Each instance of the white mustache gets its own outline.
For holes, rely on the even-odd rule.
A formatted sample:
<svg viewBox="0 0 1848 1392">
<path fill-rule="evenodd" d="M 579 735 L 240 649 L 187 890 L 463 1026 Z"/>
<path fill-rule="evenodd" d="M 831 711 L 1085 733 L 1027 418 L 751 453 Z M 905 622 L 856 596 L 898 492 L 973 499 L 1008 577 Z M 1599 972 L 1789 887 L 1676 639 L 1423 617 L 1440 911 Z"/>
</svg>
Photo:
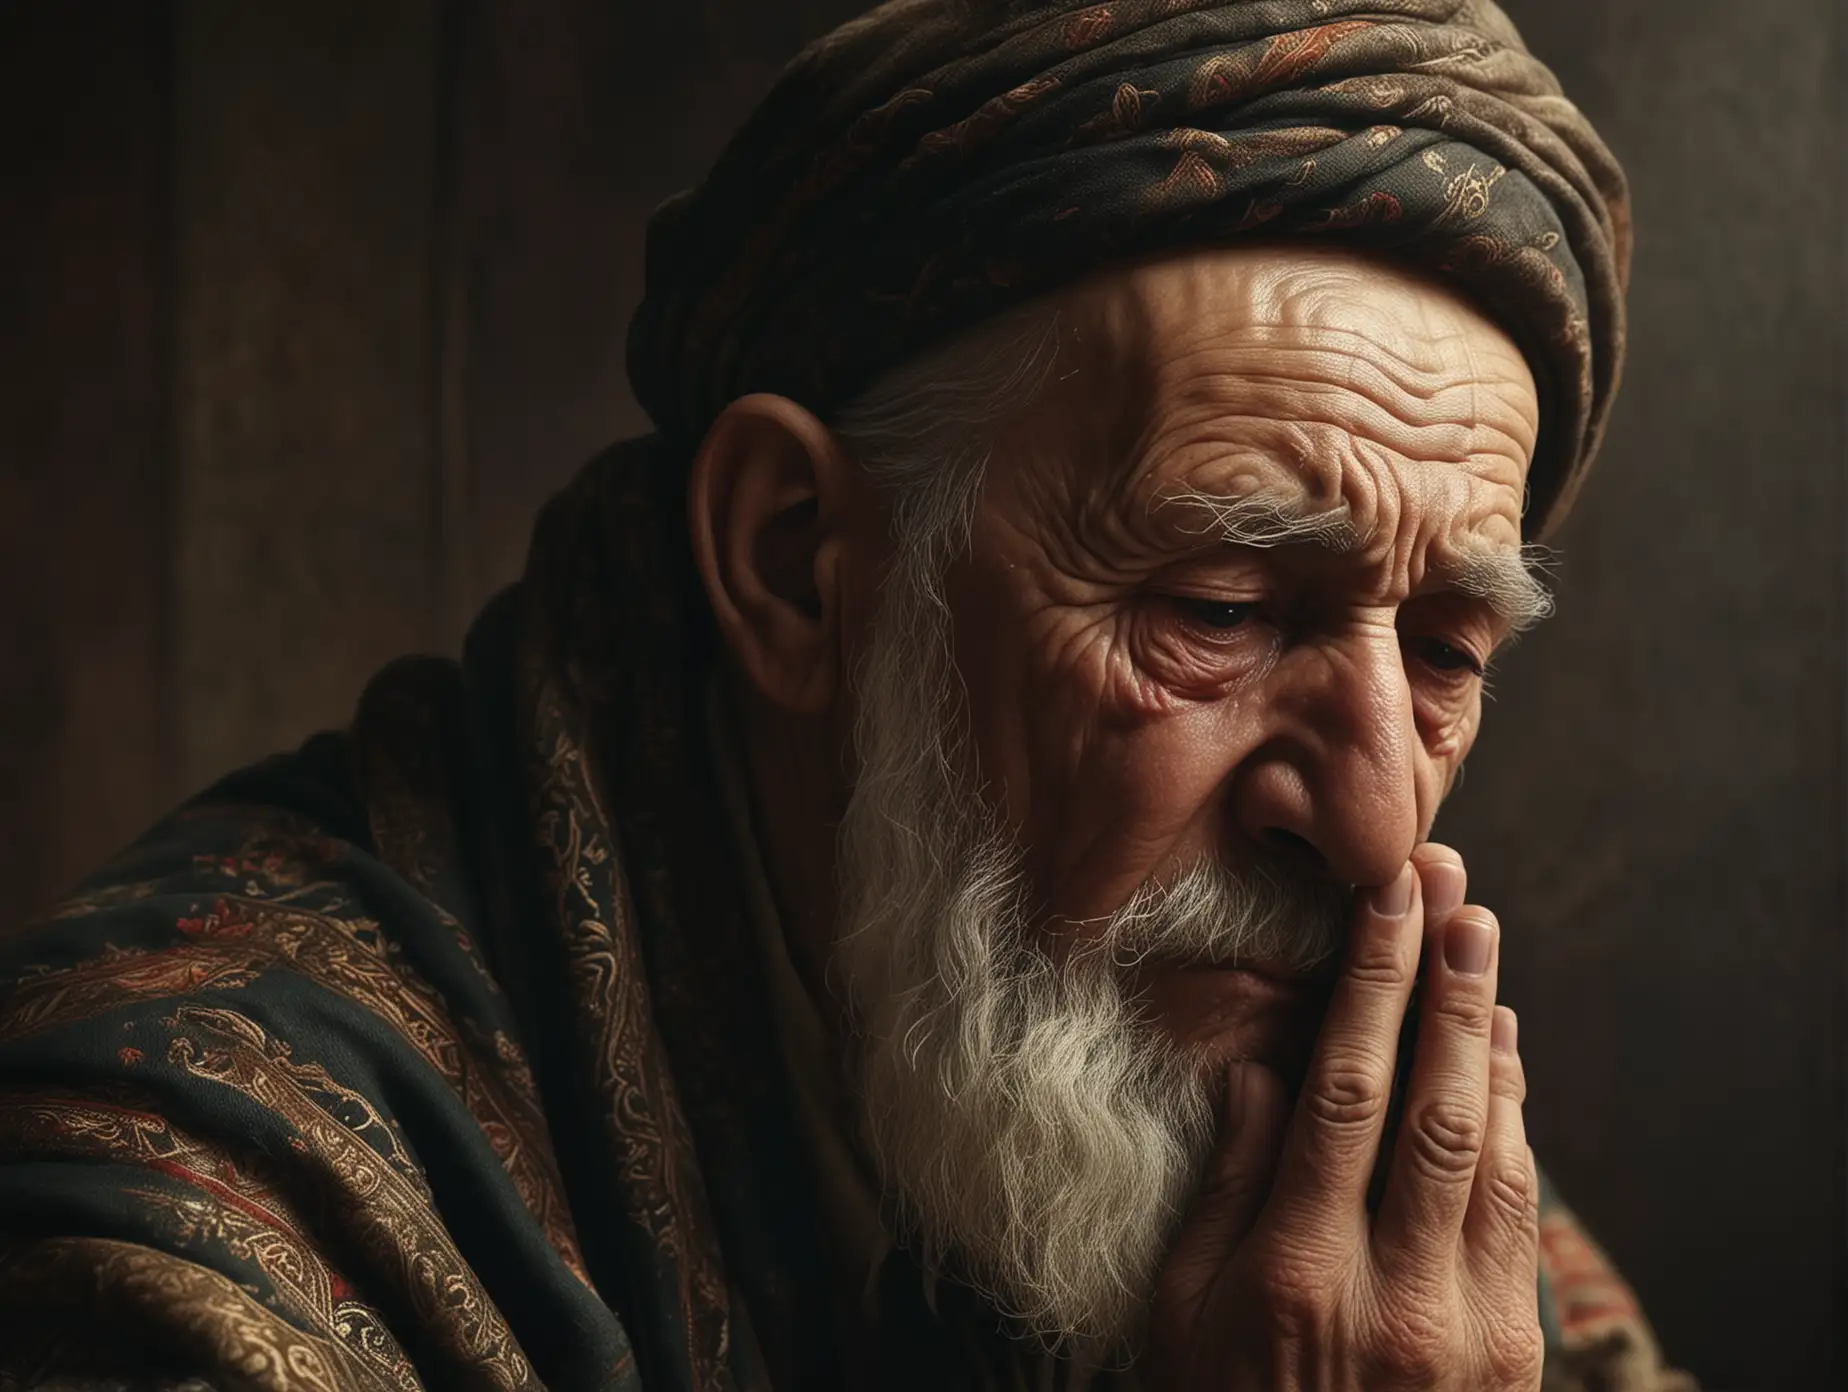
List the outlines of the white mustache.
<svg viewBox="0 0 1848 1392">
<path fill-rule="evenodd" d="M 1308 974 L 1328 961 L 1341 947 L 1351 910 L 1352 891 L 1334 881 L 1261 862 L 1239 869 L 1216 862 L 1198 862 L 1170 881 L 1146 883 L 1123 907 L 1103 922 L 1095 937 L 1095 950 L 1108 953 L 1118 968 L 1129 969 L 1154 963 L 1230 965 L 1262 961 Z"/>
</svg>

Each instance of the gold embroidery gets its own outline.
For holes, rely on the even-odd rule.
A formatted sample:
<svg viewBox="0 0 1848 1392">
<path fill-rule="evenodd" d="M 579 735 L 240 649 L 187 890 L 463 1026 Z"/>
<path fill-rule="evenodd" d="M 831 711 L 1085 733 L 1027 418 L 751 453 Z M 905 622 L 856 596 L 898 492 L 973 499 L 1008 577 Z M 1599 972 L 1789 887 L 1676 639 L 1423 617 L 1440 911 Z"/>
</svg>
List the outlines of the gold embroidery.
<svg viewBox="0 0 1848 1392">
<path fill-rule="evenodd" d="M 77 1306 L 118 1337 L 149 1326 L 159 1330 L 160 1341 L 206 1376 L 221 1373 L 243 1385 L 279 1392 L 393 1392 L 402 1385 L 386 1382 L 333 1341 L 304 1332 L 268 1310 L 228 1278 L 184 1259 L 134 1244 L 95 1238 L 55 1238 L 0 1247 L 0 1302 L 16 1319 L 33 1310 L 67 1314 Z"/>
<path fill-rule="evenodd" d="M 264 901 L 227 896 L 202 915 L 178 920 L 185 941 L 154 951 L 108 950 L 73 967 L 22 979 L 0 1009 L 0 1038 L 14 1038 L 89 1017 L 128 1002 L 248 986 L 264 970 L 284 966 L 358 1004 L 384 1021 L 454 1088 L 476 1120 L 523 1201 L 569 1269 L 588 1284 L 549 1139 L 528 1070 L 513 1042 L 500 1035 L 477 1047 L 464 1042 L 439 993 L 388 956 L 378 925 L 367 919 L 345 920 Z"/>
<path fill-rule="evenodd" d="M 124 1089 L 122 1101 L 106 1101 L 50 1088 L 0 1093 L 0 1151 L 12 1157 L 44 1155 L 137 1164 L 178 1179 L 190 1188 L 187 1198 L 156 1189 L 131 1190 L 145 1205 L 168 1213 L 176 1238 L 189 1244 L 204 1238 L 262 1270 L 292 1311 L 314 1327 L 325 1330 L 394 1385 L 411 1392 L 418 1384 L 410 1364 L 375 1312 L 353 1296 L 346 1281 L 304 1235 L 309 1227 L 261 1169 L 241 1162 L 225 1149 L 199 1140 L 145 1106 L 130 1106 Z"/>
<path fill-rule="evenodd" d="M 427 1191 L 375 1151 L 307 1094 L 337 1088 L 320 1064 L 293 1062 L 287 1044 L 269 1038 L 259 1025 L 234 1011 L 195 1005 L 180 1006 L 168 1058 L 194 1076 L 230 1086 L 286 1120 L 299 1135 L 298 1150 L 304 1168 L 319 1181 L 323 1198 L 335 1211 L 341 1229 L 370 1265 L 410 1302 L 417 1317 L 470 1381 L 501 1390 L 538 1386 L 512 1332 L 430 1207 Z"/>
<path fill-rule="evenodd" d="M 628 1216 L 655 1242 L 678 1282 L 680 1309 L 686 1313 L 686 1351 L 696 1388 L 729 1389 L 730 1295 L 691 1142 L 656 1030 L 626 880 L 614 846 L 604 840 L 610 824 L 589 773 L 582 743 L 564 732 L 571 727 L 558 684 L 528 657 L 522 671 L 536 728 L 530 744 L 542 753 L 530 775 L 539 848 L 549 859 L 550 922 L 559 925 L 597 1095 L 608 1099 L 602 1118 L 605 1139 L 621 1171 L 620 1189 Z"/>
<path fill-rule="evenodd" d="M 240 1160 L 223 1147 L 197 1139 L 158 1114 L 156 1102 L 118 1086 L 107 1098 L 58 1089 L 33 1087 L 0 1092 L 0 1152 L 12 1156 L 36 1153 L 126 1162 L 180 1173 L 188 1182 L 205 1184 L 222 1191 L 275 1226 L 299 1233 L 307 1226 L 278 1188 L 261 1156 Z"/>
<path fill-rule="evenodd" d="M 332 1273 L 296 1231 L 261 1223 L 256 1217 L 197 1189 L 184 1196 L 158 1189 L 132 1189 L 127 1191 L 169 1217 L 175 1235 L 184 1243 L 205 1240 L 258 1267 L 294 1313 L 317 1328 L 324 1330 L 347 1352 L 349 1362 L 361 1358 L 377 1377 L 407 1392 L 420 1386 L 411 1364 L 377 1313 L 363 1302 L 337 1292 Z"/>
<path fill-rule="evenodd" d="M 1497 165 L 1485 175 L 1473 161 L 1466 170 L 1451 179 L 1446 188 L 1446 206 L 1439 218 L 1439 223 L 1456 219 L 1473 221 L 1482 217 L 1488 210 L 1494 188 L 1506 174 L 1505 167 Z"/>
</svg>

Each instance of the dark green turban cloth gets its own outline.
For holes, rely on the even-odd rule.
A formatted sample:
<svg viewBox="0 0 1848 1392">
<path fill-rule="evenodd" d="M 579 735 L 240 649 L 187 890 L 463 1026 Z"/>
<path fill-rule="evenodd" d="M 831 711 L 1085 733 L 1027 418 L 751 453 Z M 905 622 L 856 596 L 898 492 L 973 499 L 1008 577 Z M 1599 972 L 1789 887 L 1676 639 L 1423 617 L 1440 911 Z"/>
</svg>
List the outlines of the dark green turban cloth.
<svg viewBox="0 0 1848 1392">
<path fill-rule="evenodd" d="M 890 367 L 941 337 L 1111 265 L 1163 253 L 1257 239 L 1341 239 L 1432 271 L 1468 295 L 1519 342 L 1539 382 L 1543 429 L 1529 485 L 1526 531 L 1539 537 L 1566 512 L 1594 456 L 1620 373 L 1630 232 L 1625 181 L 1615 158 L 1489 0 L 1135 0 L 1089 5 L 988 0 L 898 0 L 838 29 L 798 57 L 698 188 L 663 206 L 650 226 L 645 300 L 630 327 L 629 368 L 634 389 L 672 452 L 689 453 L 725 404 L 753 390 L 787 394 L 825 417 Z"/>
</svg>

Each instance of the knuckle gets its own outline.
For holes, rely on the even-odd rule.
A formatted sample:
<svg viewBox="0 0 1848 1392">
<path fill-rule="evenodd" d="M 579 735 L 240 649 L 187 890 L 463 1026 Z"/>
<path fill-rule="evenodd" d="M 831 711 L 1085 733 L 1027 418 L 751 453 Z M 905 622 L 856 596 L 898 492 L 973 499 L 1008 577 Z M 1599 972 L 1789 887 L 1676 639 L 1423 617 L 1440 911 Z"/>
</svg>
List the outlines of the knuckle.
<svg viewBox="0 0 1848 1392">
<path fill-rule="evenodd" d="M 1441 1385 L 1452 1370 L 1450 1330 L 1445 1322 L 1423 1305 L 1396 1307 L 1387 1312 L 1376 1342 L 1375 1358 L 1391 1383 L 1396 1386 L 1426 1388 Z"/>
<path fill-rule="evenodd" d="M 1518 1163 L 1508 1158 L 1501 1158 L 1486 1166 L 1479 1180 L 1486 1195 L 1498 1212 L 1508 1219 L 1524 1221 L 1529 1211 L 1537 1202 L 1537 1193 L 1523 1157 Z"/>
<path fill-rule="evenodd" d="M 1441 1022 L 1452 1029 L 1472 1035 L 1488 1036 L 1492 1024 L 1495 1002 L 1486 990 L 1461 988 L 1452 982 L 1452 988 L 1441 992 L 1430 1008 Z"/>
<path fill-rule="evenodd" d="M 1524 1104 L 1527 1096 L 1527 1082 L 1523 1065 L 1519 1059 L 1514 1057 L 1496 1057 L 1492 1068 L 1491 1087 L 1496 1094 L 1517 1104 Z"/>
<path fill-rule="evenodd" d="M 1271 1311 L 1285 1327 L 1298 1330 L 1321 1329 L 1328 1323 L 1335 1305 L 1334 1284 L 1325 1263 L 1301 1253 L 1273 1247 L 1257 1259 L 1255 1273 L 1258 1286 Z"/>
<path fill-rule="evenodd" d="M 1537 1318 L 1510 1318 L 1491 1327 L 1485 1338 L 1484 1358 L 1494 1387 L 1530 1387 L 1540 1371 L 1545 1357 L 1544 1337 Z"/>
<path fill-rule="evenodd" d="M 1473 1174 L 1484 1140 L 1484 1121 L 1476 1110 L 1453 1102 L 1439 1101 L 1425 1104 L 1409 1119 L 1407 1131 L 1410 1155 L 1415 1166 L 1427 1177 L 1442 1180 L 1456 1180 Z"/>
<path fill-rule="evenodd" d="M 1382 992 L 1409 988 L 1415 968 L 1398 941 L 1388 932 L 1379 931 L 1356 934 L 1346 970 L 1347 977 L 1358 985 Z"/>
<path fill-rule="evenodd" d="M 1306 1093 L 1302 1103 L 1317 1122 L 1336 1130 L 1353 1130 L 1366 1128 L 1383 1116 L 1388 1101 L 1389 1081 L 1362 1059 L 1337 1058 L 1330 1060 Z"/>
</svg>

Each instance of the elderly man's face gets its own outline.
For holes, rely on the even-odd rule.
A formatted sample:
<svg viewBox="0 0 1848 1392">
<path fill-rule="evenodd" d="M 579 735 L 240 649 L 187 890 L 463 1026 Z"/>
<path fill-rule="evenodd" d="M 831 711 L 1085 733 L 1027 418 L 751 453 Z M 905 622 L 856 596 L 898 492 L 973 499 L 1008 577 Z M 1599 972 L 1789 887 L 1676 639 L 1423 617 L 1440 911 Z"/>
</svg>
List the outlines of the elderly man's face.
<svg viewBox="0 0 1848 1392">
<path fill-rule="evenodd" d="M 981 484 L 970 546 L 939 550 L 956 461 L 925 458 L 926 493 L 895 513 L 839 435 L 784 398 L 746 398 L 713 430 L 691 487 L 696 544 L 720 625 L 762 705 L 753 748 L 764 829 L 791 940 L 817 1000 L 847 1003 L 842 1044 L 881 1175 L 929 1249 L 950 1256 L 1043 1334 L 1121 1344 L 1132 1330 L 1213 1137 L 1213 1100 L 1230 1056 L 1298 1074 L 1321 1013 L 1309 972 L 1339 944 L 1350 886 L 1390 882 L 1424 836 L 1478 728 L 1483 665 L 1507 634 L 1546 603 L 1521 563 L 1520 502 L 1538 417 L 1534 385 L 1516 345 L 1472 308 L 1426 281 L 1347 253 L 1259 249 L 1194 255 L 1113 274 L 1060 298 L 1052 380 L 1006 421 Z"/>
<path fill-rule="evenodd" d="M 1101 922 L 1143 886 L 1205 861 L 1247 865 L 1279 859 L 1350 886 L 1389 882 L 1425 835 L 1480 726 L 1484 665 L 1511 631 L 1545 604 L 1521 563 L 1521 501 L 1539 417 L 1533 377 L 1515 343 L 1481 313 L 1430 281 L 1345 255 L 1239 251 L 1172 259 L 1100 280 L 1065 299 L 1054 381 L 1003 433 L 987 476 L 969 553 L 947 576 L 955 647 L 981 779 L 1019 844 L 1047 923 Z M 1293 990 L 1263 976 L 1193 968 L 1160 972 L 1146 985 L 1172 1036 L 1223 1057 L 1307 1045 Z"/>
</svg>

